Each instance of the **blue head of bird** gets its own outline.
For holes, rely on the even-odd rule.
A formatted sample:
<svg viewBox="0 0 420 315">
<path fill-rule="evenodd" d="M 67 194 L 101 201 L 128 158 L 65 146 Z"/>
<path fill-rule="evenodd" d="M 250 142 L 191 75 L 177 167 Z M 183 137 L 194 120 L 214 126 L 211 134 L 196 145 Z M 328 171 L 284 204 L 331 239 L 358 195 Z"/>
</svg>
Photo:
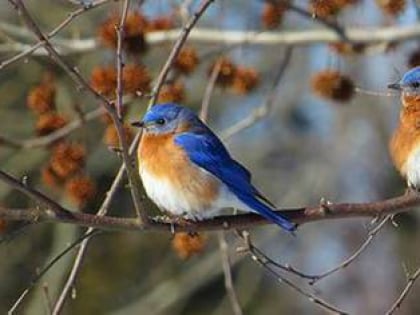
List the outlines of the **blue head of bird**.
<svg viewBox="0 0 420 315">
<path fill-rule="evenodd" d="M 132 122 L 132 126 L 144 128 L 146 133 L 157 134 L 162 134 L 175 133 L 179 131 L 185 130 L 194 125 L 201 124 L 199 119 L 194 112 L 189 109 L 174 103 L 167 103 L 163 104 L 157 104 L 147 111 L 142 120 L 137 122 Z"/>
<path fill-rule="evenodd" d="M 420 93 L 420 65 L 406 72 L 403 76 L 398 82 L 394 83 L 388 85 L 388 88 L 397 90 L 401 91 L 402 95 L 402 100 L 404 105 L 410 105 L 410 102 L 415 101 L 419 101 Z"/>
</svg>

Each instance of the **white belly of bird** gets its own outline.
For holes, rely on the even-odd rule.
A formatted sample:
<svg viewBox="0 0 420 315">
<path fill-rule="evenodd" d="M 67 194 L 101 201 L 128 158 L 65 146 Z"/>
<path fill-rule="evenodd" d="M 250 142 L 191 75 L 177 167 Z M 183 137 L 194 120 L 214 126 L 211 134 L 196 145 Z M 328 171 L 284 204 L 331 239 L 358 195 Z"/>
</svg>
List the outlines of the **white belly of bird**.
<svg viewBox="0 0 420 315">
<path fill-rule="evenodd" d="M 144 188 L 148 196 L 159 208 L 177 216 L 183 215 L 192 219 L 201 219 L 208 218 L 213 216 L 222 209 L 227 208 L 234 208 L 239 210 L 252 211 L 250 208 L 243 203 L 222 183 L 217 198 L 213 201 L 209 207 L 203 208 L 200 197 L 190 191 L 188 191 L 183 187 L 174 186 L 171 182 L 166 179 L 161 179 L 151 175 L 148 171 L 143 168 L 140 168 L 140 175 L 142 179 Z M 204 170 L 201 170 L 209 176 L 214 176 Z"/>
<path fill-rule="evenodd" d="M 405 167 L 407 176 L 407 182 L 409 186 L 417 188 L 417 189 L 420 188 L 420 146 L 412 152 L 407 160 Z"/>
</svg>

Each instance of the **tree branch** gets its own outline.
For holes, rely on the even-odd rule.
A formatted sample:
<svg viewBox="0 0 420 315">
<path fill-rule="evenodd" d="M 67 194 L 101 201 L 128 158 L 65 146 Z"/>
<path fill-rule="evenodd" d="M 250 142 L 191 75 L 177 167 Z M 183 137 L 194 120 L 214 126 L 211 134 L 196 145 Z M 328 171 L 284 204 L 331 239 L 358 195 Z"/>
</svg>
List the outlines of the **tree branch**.
<svg viewBox="0 0 420 315">
<path fill-rule="evenodd" d="M 331 29 L 311 29 L 292 31 L 263 31 L 219 30 L 203 28 L 194 28 L 190 33 L 188 37 L 190 41 L 199 44 L 239 44 L 250 43 L 263 46 L 284 45 L 298 46 L 325 43 L 334 43 L 343 41 L 342 37 L 335 31 Z M 347 42 L 351 43 L 368 44 L 388 43 L 414 39 L 420 37 L 420 24 L 412 24 L 414 25 L 402 26 L 360 28 L 352 27 L 344 28 L 343 31 L 346 35 Z M 90 52 L 97 50 L 101 45 L 95 38 L 75 39 L 54 38 L 50 41 L 58 47 L 61 55 Z M 151 32 L 146 34 L 146 40 L 149 45 L 160 45 L 164 43 L 176 41 L 182 29 L 173 29 L 168 31 L 161 31 Z M 17 43 L 1 44 L 1 52 L 12 52 L 29 50 L 27 44 Z M 45 49 L 40 49 L 43 44 L 37 43 L 30 47 L 32 55 L 41 56 L 49 55 Z M 9 59 L 3 61 L 0 65 L 0 70 L 16 61 L 12 59 L 20 60 L 17 55 Z"/>
</svg>

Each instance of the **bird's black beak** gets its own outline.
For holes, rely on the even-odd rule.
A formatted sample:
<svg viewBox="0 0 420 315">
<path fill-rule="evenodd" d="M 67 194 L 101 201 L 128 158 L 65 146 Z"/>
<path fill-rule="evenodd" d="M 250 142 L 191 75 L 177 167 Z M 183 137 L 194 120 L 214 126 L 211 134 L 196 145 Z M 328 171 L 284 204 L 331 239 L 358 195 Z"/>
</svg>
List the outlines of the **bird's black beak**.
<svg viewBox="0 0 420 315">
<path fill-rule="evenodd" d="M 394 83 L 388 84 L 387 88 L 388 87 L 390 89 L 396 90 L 400 90 L 402 89 L 401 84 L 397 82 L 398 83 Z"/>
<path fill-rule="evenodd" d="M 143 128 L 145 125 L 143 121 L 133 121 L 135 122 L 131 122 L 131 126 L 139 128 Z"/>
</svg>

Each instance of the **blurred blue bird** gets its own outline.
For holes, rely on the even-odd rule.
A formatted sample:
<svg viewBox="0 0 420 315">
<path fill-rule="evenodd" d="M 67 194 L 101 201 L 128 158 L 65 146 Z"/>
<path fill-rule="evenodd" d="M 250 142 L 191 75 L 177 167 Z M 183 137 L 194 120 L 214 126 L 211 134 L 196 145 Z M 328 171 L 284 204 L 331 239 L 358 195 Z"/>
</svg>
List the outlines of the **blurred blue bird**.
<svg viewBox="0 0 420 315">
<path fill-rule="evenodd" d="M 211 218 L 223 208 L 232 208 L 257 213 L 268 220 L 277 224 L 287 231 L 292 231 L 296 230 L 296 225 L 274 211 L 275 206 L 256 189 L 251 183 L 251 174 L 246 168 L 233 159 L 218 137 L 190 109 L 171 103 L 154 105 L 145 115 L 142 121 L 134 122 L 133 126 L 144 128 L 144 133 L 138 149 L 139 171 L 147 195 L 157 204 L 160 209 L 173 215 L 196 219 Z"/>
</svg>

